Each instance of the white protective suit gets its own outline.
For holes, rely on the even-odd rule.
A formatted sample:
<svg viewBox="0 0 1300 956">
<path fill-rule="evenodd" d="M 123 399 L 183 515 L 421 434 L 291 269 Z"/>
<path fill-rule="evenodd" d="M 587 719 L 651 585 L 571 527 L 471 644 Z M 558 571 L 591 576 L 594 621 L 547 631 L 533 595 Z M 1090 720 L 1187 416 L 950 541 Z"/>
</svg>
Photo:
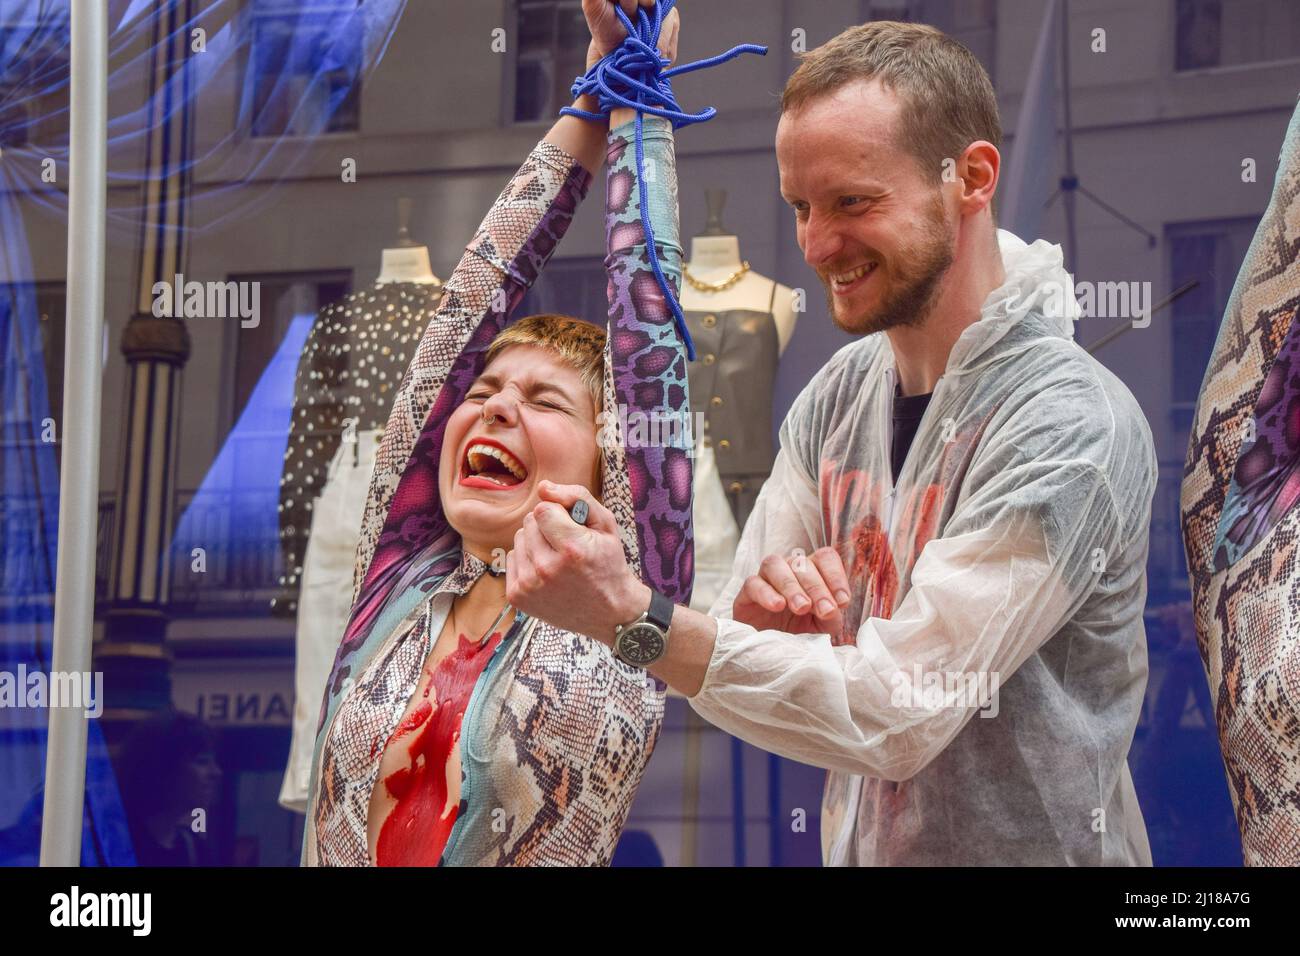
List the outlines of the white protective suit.
<svg viewBox="0 0 1300 956">
<path fill-rule="evenodd" d="M 954 345 L 894 488 L 889 453 L 895 373 L 890 342 L 881 333 L 842 348 L 801 392 L 781 427 L 778 459 L 743 533 L 732 577 L 713 609 L 719 632 L 704 684 L 691 703 L 705 719 L 758 747 L 829 770 L 821 818 L 823 859 L 828 865 L 1031 864 L 1151 865 L 1149 844 L 1126 760 L 1146 686 L 1147 660 L 1143 621 L 1150 512 L 1158 466 L 1148 424 L 1128 389 L 1070 338 L 1078 307 L 1059 247 L 998 231 L 1006 278 Z M 853 590 L 843 635 L 797 635 L 756 629 L 729 619 L 734 596 L 765 555 L 809 553 L 830 543 L 840 552 Z"/>
</svg>

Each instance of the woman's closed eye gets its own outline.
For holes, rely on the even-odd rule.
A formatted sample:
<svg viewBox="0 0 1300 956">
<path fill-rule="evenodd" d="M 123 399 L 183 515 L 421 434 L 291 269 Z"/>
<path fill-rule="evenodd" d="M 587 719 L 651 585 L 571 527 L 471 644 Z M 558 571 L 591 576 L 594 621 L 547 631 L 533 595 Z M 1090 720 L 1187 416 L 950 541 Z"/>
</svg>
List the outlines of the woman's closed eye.
<svg viewBox="0 0 1300 956">
<path fill-rule="evenodd" d="M 565 406 L 546 399 L 533 399 L 529 404 L 550 410 L 563 412 L 572 414 L 572 410 Z M 493 393 L 482 390 L 477 390 L 469 392 L 465 397 L 465 401 L 484 402 L 492 397 Z"/>
</svg>

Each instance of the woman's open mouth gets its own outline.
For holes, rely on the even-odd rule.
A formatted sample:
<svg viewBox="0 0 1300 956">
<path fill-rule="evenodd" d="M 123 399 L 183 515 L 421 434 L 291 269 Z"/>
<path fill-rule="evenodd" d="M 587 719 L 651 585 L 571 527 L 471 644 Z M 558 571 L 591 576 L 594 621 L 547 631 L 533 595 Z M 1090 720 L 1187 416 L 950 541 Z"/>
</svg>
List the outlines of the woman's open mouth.
<svg viewBox="0 0 1300 956">
<path fill-rule="evenodd" d="M 519 486 L 527 477 L 528 471 L 519 459 L 503 446 L 493 441 L 480 439 L 470 442 L 461 464 L 460 486 L 490 490 L 501 490 Z"/>
</svg>

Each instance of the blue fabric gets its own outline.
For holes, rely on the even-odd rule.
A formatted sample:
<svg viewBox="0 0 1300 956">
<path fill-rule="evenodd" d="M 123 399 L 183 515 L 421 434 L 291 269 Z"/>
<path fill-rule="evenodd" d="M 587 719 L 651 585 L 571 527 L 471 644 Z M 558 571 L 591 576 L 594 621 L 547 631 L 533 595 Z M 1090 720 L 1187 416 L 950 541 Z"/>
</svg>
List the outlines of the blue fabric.
<svg viewBox="0 0 1300 956">
<path fill-rule="evenodd" d="M 203 546 L 209 562 L 217 562 L 219 552 L 234 567 L 246 560 L 240 552 L 250 549 L 260 554 L 271 543 L 277 563 L 280 559 L 278 513 L 279 487 L 292 416 L 296 368 L 315 319 L 313 314 L 295 316 L 282 342 L 254 388 L 236 424 L 232 428 L 194 496 L 177 521 L 171 545 L 173 558 L 188 561 L 193 548 Z M 222 526 L 214 528 L 207 520 L 217 514 L 224 520 Z"/>
<path fill-rule="evenodd" d="M 211 229 L 248 215 L 274 196 L 274 189 L 242 189 L 250 180 L 280 181 L 354 93 L 359 79 L 382 59 L 407 0 L 379 0 L 323 7 L 278 0 L 109 0 L 109 108 L 136 103 L 158 56 L 170 49 L 192 51 L 197 29 L 204 30 L 204 52 L 184 58 L 149 102 L 108 116 L 109 187 L 140 186 L 149 178 L 184 176 L 201 163 L 225 186 L 190 199 L 177 228 L 189 232 Z M 0 673 L 47 671 L 51 657 L 59 476 L 50 412 L 44 353 L 24 215 L 47 213 L 65 220 L 67 196 L 70 0 L 0 0 L 0 396 L 3 400 L 3 440 L 0 444 L 2 547 L 0 554 Z M 31 707 L 0 707 L 0 865 L 32 865 L 38 861 L 48 714 Z M 132 865 L 135 861 L 118 790 L 99 724 L 90 721 L 81 864 Z M 189 123 L 186 110 L 213 80 L 228 78 L 232 69 L 237 72 L 238 116 L 226 135 L 183 156 L 168 155 L 163 168 L 145 169 L 143 144 L 162 116 Z M 142 230 L 161 218 L 139 190 L 136 202 L 115 202 L 108 214 L 110 237 L 135 248 Z M 248 151 L 231 148 L 268 118 L 289 125 L 288 135 L 264 138 L 256 166 L 245 166 Z M 266 497 L 265 515 L 241 515 L 244 529 L 264 523 L 275 541 L 275 494 Z M 251 479 L 262 480 L 279 462 L 270 451 Z M 104 441 L 114 441 L 114 421 L 105 421 Z M 282 458 L 288 413 L 279 431 Z M 283 379 L 292 385 L 292 365 Z M 57 182 L 44 178 L 52 167 Z"/>
</svg>

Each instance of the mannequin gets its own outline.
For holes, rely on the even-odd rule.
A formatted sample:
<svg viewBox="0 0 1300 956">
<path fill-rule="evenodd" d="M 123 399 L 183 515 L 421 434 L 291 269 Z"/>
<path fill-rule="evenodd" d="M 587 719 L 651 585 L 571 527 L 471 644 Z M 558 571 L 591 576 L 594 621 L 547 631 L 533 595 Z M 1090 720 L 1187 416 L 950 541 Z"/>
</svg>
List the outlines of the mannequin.
<svg viewBox="0 0 1300 956">
<path fill-rule="evenodd" d="M 433 285 L 440 288 L 442 284 L 432 271 L 428 248 L 414 241 L 410 236 L 409 225 L 412 203 L 409 198 L 403 198 L 398 201 L 399 232 L 394 245 L 382 251 L 380 272 L 375 284 L 410 283 Z"/>
<path fill-rule="evenodd" d="M 774 459 L 771 438 L 771 404 L 777 361 L 792 337 L 796 321 L 793 290 L 752 271 L 741 257 L 738 237 L 727 232 L 720 218 L 727 194 L 722 190 L 706 190 L 708 217 L 704 231 L 692 239 L 680 299 L 698 353 L 689 370 L 692 411 L 705 414 L 705 436 L 696 450 L 695 497 L 696 576 L 691 607 L 706 613 L 729 577 L 740 532 Z"/>
<path fill-rule="evenodd" d="M 780 354 L 784 352 L 793 334 L 797 318 L 794 306 L 794 291 L 790 288 L 776 283 L 775 300 L 771 298 L 775 281 L 746 269 L 742 276 L 726 290 L 709 292 L 699 290 L 688 282 L 684 282 L 680 299 L 683 309 L 695 311 L 745 309 L 767 312 L 769 300 L 773 302 L 772 316 L 777 328 Z M 708 215 L 705 229 L 692 239 L 687 267 L 692 278 L 703 284 L 714 285 L 723 284 L 744 267 L 737 236 L 727 233 L 721 222 L 721 212 L 728 194 L 723 190 L 705 190 Z"/>
<path fill-rule="evenodd" d="M 740 532 L 775 458 L 771 438 L 773 388 L 779 359 L 792 337 L 796 322 L 793 290 L 751 270 L 741 256 L 739 238 L 725 229 L 720 218 L 728 195 L 722 190 L 705 190 L 707 217 L 705 229 L 691 240 L 689 261 L 685 267 L 680 299 L 698 356 L 688 369 L 692 411 L 704 414 L 705 435 L 696 447 L 693 507 L 695 543 L 695 579 L 690 607 L 707 614 L 730 576 Z M 707 725 L 692 708 L 685 708 L 684 766 L 681 773 L 684 823 L 681 840 L 681 865 L 696 865 L 699 842 L 695 818 L 702 793 L 725 791 L 743 761 L 740 741 L 729 738 L 731 762 L 702 763 L 705 735 L 726 736 Z"/>
<path fill-rule="evenodd" d="M 374 284 L 323 308 L 308 336 L 298 368 L 293 413 L 281 484 L 280 523 L 284 571 L 271 613 L 283 616 L 296 615 L 295 702 L 290 753 L 279 801 L 288 809 L 305 813 L 311 760 L 320 705 L 332 662 L 350 615 L 354 565 L 368 485 L 393 398 L 413 352 L 441 299 L 442 283 L 432 272 L 427 248 L 410 239 L 410 200 L 400 200 L 398 238 L 383 251 L 380 273 Z"/>
</svg>

